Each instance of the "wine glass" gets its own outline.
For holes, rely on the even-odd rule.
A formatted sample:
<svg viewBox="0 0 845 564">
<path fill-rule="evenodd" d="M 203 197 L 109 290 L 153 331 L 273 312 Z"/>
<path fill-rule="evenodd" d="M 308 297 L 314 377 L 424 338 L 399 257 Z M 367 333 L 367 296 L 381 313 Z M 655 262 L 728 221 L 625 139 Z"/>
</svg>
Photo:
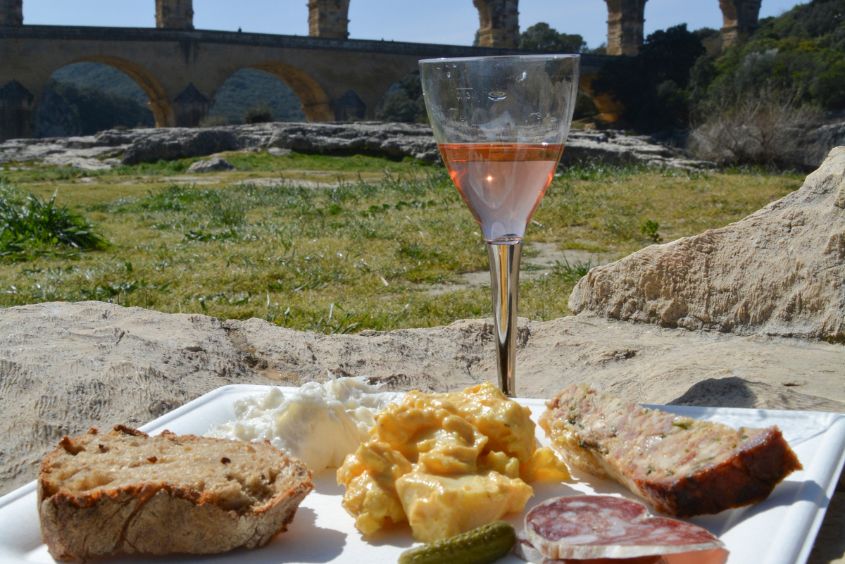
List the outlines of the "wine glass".
<svg viewBox="0 0 845 564">
<path fill-rule="evenodd" d="M 427 112 L 441 155 L 453 182 L 478 223 L 488 247 L 499 381 L 502 391 L 509 396 L 516 396 L 515 353 L 519 264 L 523 237 L 528 223 L 553 178 L 570 127 L 578 88 L 579 55 L 524 55 L 420 60 L 422 88 Z"/>
</svg>

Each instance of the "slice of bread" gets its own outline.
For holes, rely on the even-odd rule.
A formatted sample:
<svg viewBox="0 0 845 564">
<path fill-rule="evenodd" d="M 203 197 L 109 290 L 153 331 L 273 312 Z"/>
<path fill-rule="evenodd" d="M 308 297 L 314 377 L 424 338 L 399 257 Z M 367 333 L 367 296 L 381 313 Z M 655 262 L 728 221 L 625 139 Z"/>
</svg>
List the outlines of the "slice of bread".
<svg viewBox="0 0 845 564">
<path fill-rule="evenodd" d="M 239 547 L 252 548 L 264 545 L 291 522 L 300 502 L 313 488 L 310 470 L 299 460 L 290 458 L 267 443 L 253 443 L 188 435 L 179 436 L 167 431 L 155 437 L 125 426 L 118 426 L 104 435 L 94 429 L 76 438 L 64 437 L 56 448 L 43 459 L 38 480 L 38 507 L 43 539 L 53 557 L 59 560 L 85 559 L 126 554 L 207 554 L 224 552 Z"/>
</svg>

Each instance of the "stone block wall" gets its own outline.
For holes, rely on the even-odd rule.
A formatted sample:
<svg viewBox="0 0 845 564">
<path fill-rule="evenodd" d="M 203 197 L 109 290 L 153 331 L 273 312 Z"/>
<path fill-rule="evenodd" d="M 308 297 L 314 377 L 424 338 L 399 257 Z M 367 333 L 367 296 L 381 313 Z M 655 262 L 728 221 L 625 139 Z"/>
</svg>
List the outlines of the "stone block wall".
<svg viewBox="0 0 845 564">
<path fill-rule="evenodd" d="M 160 29 L 194 29 L 193 22 L 193 13 L 192 0 L 156 0 L 156 27 Z"/>
<path fill-rule="evenodd" d="M 348 39 L 348 18 L 349 0 L 309 0 L 308 4 L 309 12 L 309 35 L 313 37 L 322 37 L 344 39 Z"/>
<path fill-rule="evenodd" d="M 0 0 L 0 27 L 5 26 L 21 26 L 23 22 L 22 0 Z"/>
</svg>

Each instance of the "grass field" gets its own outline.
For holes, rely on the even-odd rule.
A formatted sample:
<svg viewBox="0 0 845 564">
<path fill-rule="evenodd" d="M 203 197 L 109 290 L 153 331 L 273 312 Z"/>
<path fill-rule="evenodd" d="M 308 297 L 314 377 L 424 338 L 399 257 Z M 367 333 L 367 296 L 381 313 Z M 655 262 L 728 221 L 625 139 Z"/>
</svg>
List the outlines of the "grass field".
<svg viewBox="0 0 845 564">
<path fill-rule="evenodd" d="M 463 285 L 461 274 L 487 270 L 486 252 L 478 229 L 442 168 L 410 161 L 396 162 L 372 157 L 272 156 L 266 153 L 235 153 L 225 156 L 238 170 L 191 177 L 185 172 L 193 160 L 128 167 L 96 173 L 18 163 L 0 170 L 0 199 L 23 202 L 28 194 L 82 216 L 107 243 L 102 250 L 82 251 L 52 242 L 27 248 L 0 249 L 0 306 L 58 300 L 101 300 L 171 312 L 198 312 L 223 318 L 262 318 L 283 326 L 329 333 L 442 325 L 456 320 L 490 315 L 489 289 Z M 693 234 L 734 221 L 801 186 L 802 176 L 741 171 L 694 173 L 627 167 L 586 166 L 569 169 L 555 179 L 528 230 L 525 254 L 530 260 L 533 242 L 561 250 L 578 249 L 616 258 L 651 244 Z M 572 287 L 589 265 L 561 262 L 521 285 L 520 316 L 548 320 L 568 313 L 566 303 Z"/>
</svg>

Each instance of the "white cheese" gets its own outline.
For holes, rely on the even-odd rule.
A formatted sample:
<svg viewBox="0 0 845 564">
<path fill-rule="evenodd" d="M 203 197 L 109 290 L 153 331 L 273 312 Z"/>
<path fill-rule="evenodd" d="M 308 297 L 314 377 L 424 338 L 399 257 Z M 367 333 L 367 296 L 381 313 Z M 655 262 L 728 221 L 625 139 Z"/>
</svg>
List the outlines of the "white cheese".
<svg viewBox="0 0 845 564">
<path fill-rule="evenodd" d="M 274 388 L 268 394 L 235 401 L 235 420 L 218 425 L 209 432 L 207 436 L 245 440 L 268 440 L 276 447 L 303 461 L 315 473 L 327 468 L 340 466 L 347 454 L 354 452 L 375 423 L 375 415 L 389 403 L 400 396 L 396 393 L 382 392 L 364 382 L 363 378 L 339 378 L 322 384 L 314 382 L 307 383 L 293 391 Z"/>
</svg>

